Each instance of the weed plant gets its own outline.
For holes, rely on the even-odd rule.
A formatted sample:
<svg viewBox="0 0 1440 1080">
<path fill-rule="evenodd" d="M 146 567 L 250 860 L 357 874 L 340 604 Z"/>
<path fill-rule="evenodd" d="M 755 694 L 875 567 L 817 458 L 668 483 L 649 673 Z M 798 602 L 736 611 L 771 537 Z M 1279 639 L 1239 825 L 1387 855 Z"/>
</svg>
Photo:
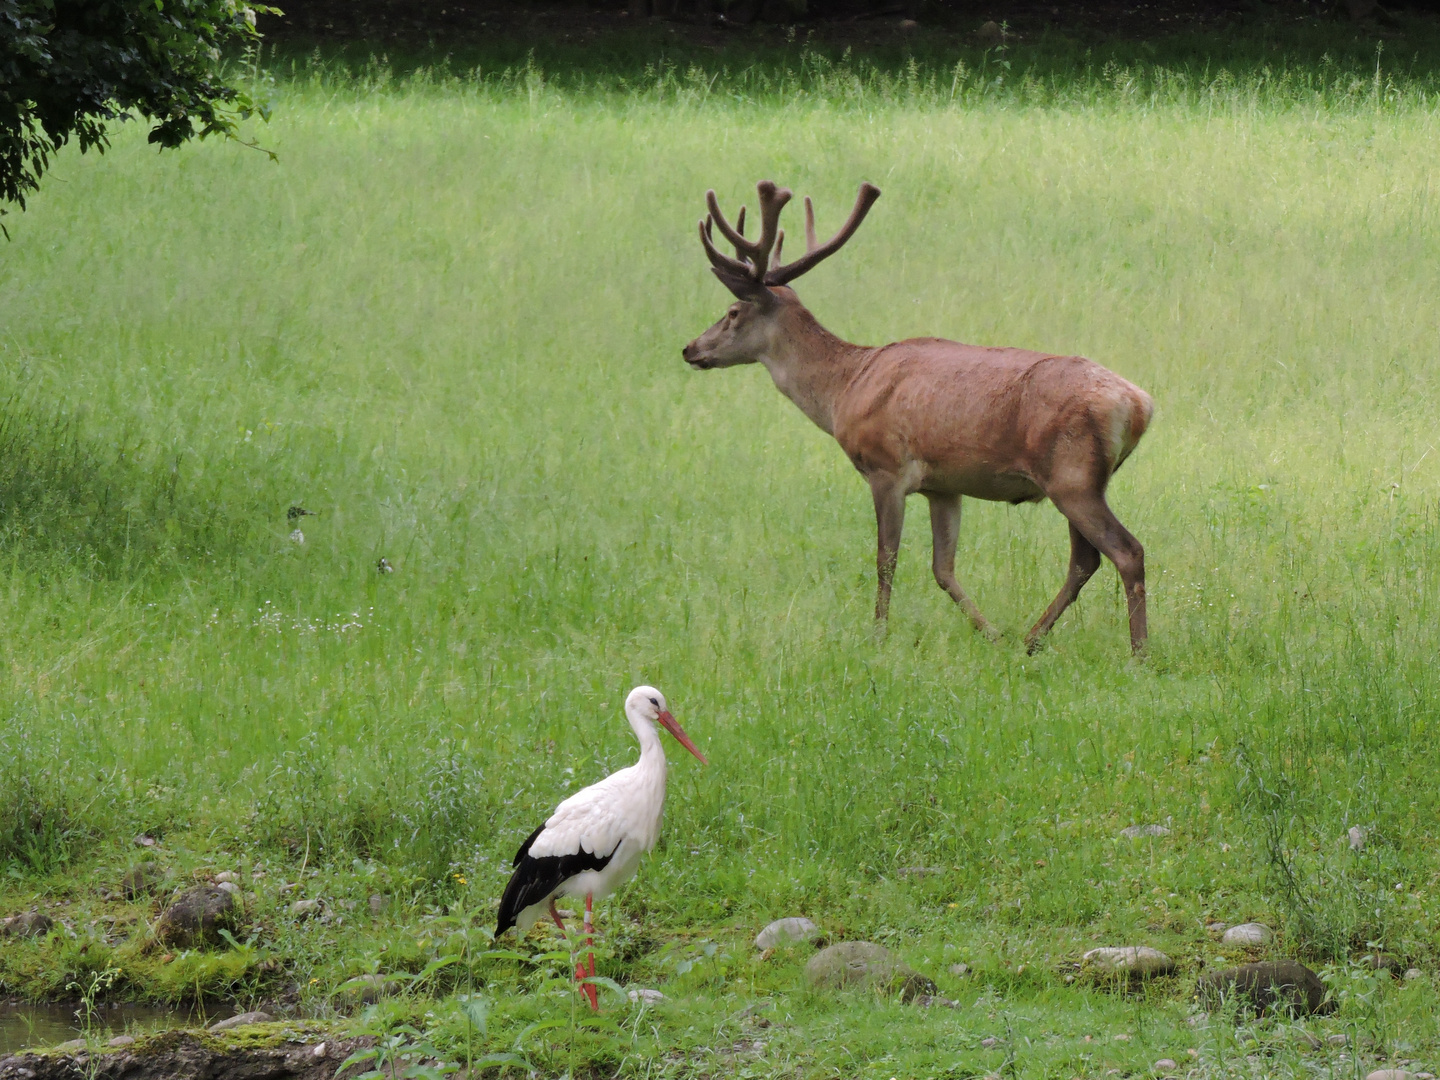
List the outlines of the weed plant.
<svg viewBox="0 0 1440 1080">
<path fill-rule="evenodd" d="M 412 66 L 282 57 L 250 71 L 275 100 L 275 120 L 253 133 L 281 159 L 215 144 L 158 157 L 135 135 L 99 158 L 65 154 L 0 255 L 0 585 L 7 614 L 0 724 L 0 904 L 54 911 L 57 931 L 0 952 L 3 989 L 41 998 L 115 969 L 111 993 L 176 1001 L 222 995 L 248 1004 L 295 992 L 309 1010 L 358 1009 L 354 987 L 383 987 L 363 1022 L 455 1060 L 592 1075 L 1071 1075 L 1195 1058 L 1217 1076 L 1359 1068 L 1355 1055 L 1434 1055 L 1440 864 L 1436 860 L 1437 336 L 1436 84 L 1430 67 L 1368 42 L 1314 63 L 1102 61 L 1056 45 L 883 64 L 813 51 L 744 69 L 690 58 L 557 75 L 539 59 Z M 815 197 L 822 230 L 843 216 L 861 178 L 885 190 L 860 235 L 798 289 L 822 323 L 857 342 L 926 334 L 1088 355 L 1151 391 L 1158 416 L 1110 496 L 1149 554 L 1152 652 L 1130 660 L 1117 581 L 1107 565 L 1034 658 L 1016 641 L 1060 585 L 1068 549 L 1054 510 L 967 502 L 959 577 L 1009 638 L 990 646 L 929 581 L 925 529 L 911 516 L 888 636 L 872 632 L 873 526 L 864 484 L 758 369 L 691 373 L 678 351 L 725 308 L 693 233 L 707 186 L 732 206 L 767 175 Z M 635 757 L 618 705 L 638 681 L 660 685 L 713 764 L 673 762 L 664 838 L 635 883 L 599 908 L 601 974 L 619 986 L 662 986 L 668 1004 L 613 997 L 600 1025 L 575 1012 L 564 943 L 485 938 L 516 845 L 559 799 Z M 1204 926 L 1254 918 L 1283 931 L 1268 955 L 1298 956 L 1325 972 L 1341 1010 L 1316 1031 L 1368 1039 L 1314 1054 L 1277 1019 L 1192 1025 L 1187 991 L 1200 967 L 1255 957 L 1216 944 Z M 804 952 L 753 955 L 754 930 L 790 913 L 811 915 L 829 937 L 879 940 L 936 979 L 955 1010 L 804 990 Z M 227 948 L 167 954 L 148 939 L 147 921 L 170 891 L 224 868 L 239 872 L 249 897 Z M 1133 942 L 1165 948 L 1184 972 L 1131 995 L 1067 978 L 1085 948 Z M 168 876 L 153 902 L 117 899 L 119 876 L 143 857 Z M 1430 975 L 1392 986 L 1354 963 L 1379 945 Z M 1127 841 L 1121 828 L 1164 823 L 1169 835 Z"/>
</svg>

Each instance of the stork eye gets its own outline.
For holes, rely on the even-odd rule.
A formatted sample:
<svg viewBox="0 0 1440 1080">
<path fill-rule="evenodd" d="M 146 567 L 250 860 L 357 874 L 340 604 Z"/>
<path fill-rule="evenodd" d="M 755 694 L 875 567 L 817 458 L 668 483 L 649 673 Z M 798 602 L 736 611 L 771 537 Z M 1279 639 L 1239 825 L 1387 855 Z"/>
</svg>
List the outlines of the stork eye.
<svg viewBox="0 0 1440 1080">
<path fill-rule="evenodd" d="M 650 700 L 651 704 L 658 708 L 659 707 L 659 703 L 657 699 L 651 696 Z"/>
</svg>

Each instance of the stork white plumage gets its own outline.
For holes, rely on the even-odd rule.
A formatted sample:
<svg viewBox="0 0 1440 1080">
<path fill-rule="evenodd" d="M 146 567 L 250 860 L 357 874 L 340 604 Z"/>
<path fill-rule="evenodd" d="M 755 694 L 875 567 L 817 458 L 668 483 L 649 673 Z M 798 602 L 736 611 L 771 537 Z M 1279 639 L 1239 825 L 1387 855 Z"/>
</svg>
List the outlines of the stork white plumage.
<svg viewBox="0 0 1440 1080">
<path fill-rule="evenodd" d="M 591 921 L 594 898 L 609 895 L 636 874 L 641 857 L 653 848 L 659 836 L 666 791 L 666 758 L 655 724 L 661 725 L 704 765 L 709 763 L 671 715 L 663 695 L 655 688 L 641 685 L 632 690 L 625 701 L 625 714 L 642 748 L 639 761 L 568 797 L 524 842 L 515 856 L 513 873 L 501 901 L 495 937 L 516 925 L 523 934 L 547 911 L 563 934 L 565 927 L 553 901 L 559 896 L 584 897 L 587 943 L 593 931 Z M 593 952 L 586 963 L 576 966 L 577 982 L 595 974 Z M 581 985 L 593 1009 L 598 1009 L 598 997 L 593 983 Z"/>
</svg>

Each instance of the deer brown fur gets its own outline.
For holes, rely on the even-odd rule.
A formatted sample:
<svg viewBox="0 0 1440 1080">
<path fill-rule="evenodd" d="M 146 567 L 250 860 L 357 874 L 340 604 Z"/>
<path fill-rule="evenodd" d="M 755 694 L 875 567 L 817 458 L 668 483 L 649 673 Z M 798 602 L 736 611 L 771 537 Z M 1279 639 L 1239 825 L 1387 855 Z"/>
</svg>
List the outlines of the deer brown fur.
<svg viewBox="0 0 1440 1080">
<path fill-rule="evenodd" d="M 863 220 L 880 191 L 866 183 L 845 226 L 825 245 L 816 243 L 810 199 L 805 199 L 807 253 L 788 265 L 779 262 L 784 235 L 777 221 L 791 193 L 767 181 L 760 183 L 761 235 L 755 242 L 744 237 L 744 209 L 733 228 L 721 214 L 713 191 L 706 194 L 710 213 L 700 224 L 700 237 L 715 274 L 737 298 L 720 320 L 683 349 L 684 360 L 701 370 L 758 362 L 767 368 L 777 387 L 817 425 L 835 438 L 871 487 L 878 527 L 876 619 L 886 620 L 907 495 L 919 492 L 930 502 L 934 578 L 987 637 L 999 636 L 953 575 L 962 496 L 1015 503 L 1050 500 L 1070 523 L 1070 569 L 1058 595 L 1025 637 L 1032 652 L 1100 565 L 1102 553 L 1116 565 L 1126 594 L 1132 649 L 1141 651 L 1147 636 L 1143 547 L 1117 519 L 1104 500 L 1108 480 L 1136 446 L 1151 419 L 1153 404 L 1146 392 L 1088 359 L 1015 349 L 972 346 L 937 338 L 915 338 L 879 347 L 852 345 L 825 330 L 787 284 L 844 245 Z M 714 227 L 736 246 L 733 259 L 714 247 Z"/>
</svg>

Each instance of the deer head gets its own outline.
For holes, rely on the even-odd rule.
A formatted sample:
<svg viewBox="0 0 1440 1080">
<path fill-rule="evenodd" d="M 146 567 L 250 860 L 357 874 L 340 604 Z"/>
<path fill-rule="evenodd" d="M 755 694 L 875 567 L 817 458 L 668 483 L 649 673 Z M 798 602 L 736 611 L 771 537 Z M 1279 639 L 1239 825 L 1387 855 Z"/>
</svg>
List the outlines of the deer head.
<svg viewBox="0 0 1440 1080">
<path fill-rule="evenodd" d="M 767 180 L 757 183 L 761 222 L 760 237 L 753 242 L 744 236 L 746 210 L 742 205 L 733 228 L 722 214 L 714 190 L 705 193 L 709 213 L 699 224 L 699 235 L 714 274 L 737 298 L 720 320 L 682 350 L 687 364 L 702 370 L 754 362 L 771 353 L 793 318 L 809 314 L 787 284 L 838 250 L 853 236 L 881 191 L 869 183 L 862 183 L 851 215 L 839 231 L 823 245 L 816 241 L 813 206 L 808 196 L 805 200 L 806 253 L 789 264 L 780 263 L 785 231 L 779 228 L 780 215 L 793 193 Z M 715 226 L 736 251 L 734 258 L 718 250 L 712 237 Z"/>
</svg>

